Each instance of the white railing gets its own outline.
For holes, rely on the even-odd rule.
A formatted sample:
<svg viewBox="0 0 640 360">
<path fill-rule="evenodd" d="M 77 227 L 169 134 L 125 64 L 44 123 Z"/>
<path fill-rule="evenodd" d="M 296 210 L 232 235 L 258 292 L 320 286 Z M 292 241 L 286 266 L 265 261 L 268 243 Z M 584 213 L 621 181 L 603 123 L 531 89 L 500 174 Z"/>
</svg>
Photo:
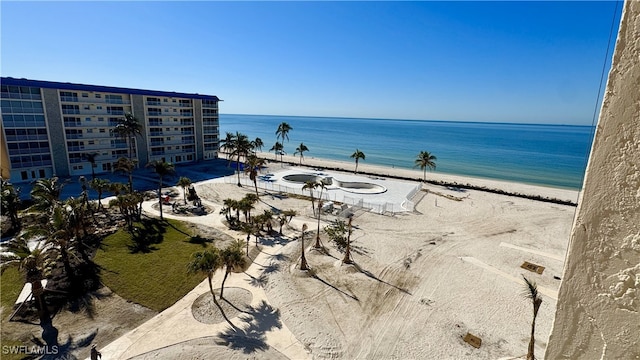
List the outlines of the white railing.
<svg viewBox="0 0 640 360">
<path fill-rule="evenodd" d="M 355 207 L 369 210 L 376 213 L 381 214 L 395 213 L 408 211 L 412 211 L 414 204 L 407 199 L 401 203 L 383 202 L 367 202 L 361 197 L 345 195 L 334 190 L 323 190 L 321 198 L 323 202 L 332 201 L 332 202 L 346 204 Z M 257 180 L 257 187 L 260 189 L 275 192 L 279 192 L 310 197 L 310 190 L 303 190 L 299 187 L 292 187 L 269 181 Z M 240 182 L 243 186 L 254 187 L 254 183 L 245 174 L 240 174 Z M 224 178 L 225 183 L 234 184 L 239 183 L 237 174 L 233 176 L 228 176 Z M 320 190 L 313 190 L 313 195 L 316 200 L 320 198 Z M 408 198 L 412 197 L 420 188 L 421 184 L 410 192 Z"/>
</svg>

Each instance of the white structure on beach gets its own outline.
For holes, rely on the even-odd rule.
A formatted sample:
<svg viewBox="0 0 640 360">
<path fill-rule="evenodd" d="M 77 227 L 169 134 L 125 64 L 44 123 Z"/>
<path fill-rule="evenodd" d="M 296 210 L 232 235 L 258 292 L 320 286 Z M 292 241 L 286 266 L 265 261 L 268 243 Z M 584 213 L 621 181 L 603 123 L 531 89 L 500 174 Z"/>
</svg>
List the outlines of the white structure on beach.
<svg viewBox="0 0 640 360">
<path fill-rule="evenodd" d="M 554 323 L 545 354 L 545 359 L 640 359 L 640 60 L 640 2 L 626 0 L 624 7 L 614 56 L 577 213 L 575 217 L 562 280 Z"/>
</svg>

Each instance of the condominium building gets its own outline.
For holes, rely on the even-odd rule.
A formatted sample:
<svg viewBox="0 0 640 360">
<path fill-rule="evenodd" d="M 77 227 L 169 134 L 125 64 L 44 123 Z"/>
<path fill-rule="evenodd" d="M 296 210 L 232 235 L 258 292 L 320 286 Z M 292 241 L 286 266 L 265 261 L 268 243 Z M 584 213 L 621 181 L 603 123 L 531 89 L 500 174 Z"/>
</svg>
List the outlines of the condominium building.
<svg viewBox="0 0 640 360">
<path fill-rule="evenodd" d="M 205 95 L 44 81 L 2 77 L 0 81 L 2 125 L 1 152 L 2 177 L 13 182 L 21 182 L 54 176 L 72 176 L 92 174 L 92 165 L 88 159 L 94 158 L 93 171 L 97 173 L 112 172 L 117 158 L 129 156 L 130 146 L 125 138 L 119 137 L 114 133 L 115 125 L 128 113 L 134 114 L 142 126 L 142 136 L 137 136 L 131 147 L 133 151 L 132 157 L 142 166 L 151 161 L 158 160 L 174 163 L 185 163 L 217 158 L 219 139 L 218 97 Z"/>
</svg>

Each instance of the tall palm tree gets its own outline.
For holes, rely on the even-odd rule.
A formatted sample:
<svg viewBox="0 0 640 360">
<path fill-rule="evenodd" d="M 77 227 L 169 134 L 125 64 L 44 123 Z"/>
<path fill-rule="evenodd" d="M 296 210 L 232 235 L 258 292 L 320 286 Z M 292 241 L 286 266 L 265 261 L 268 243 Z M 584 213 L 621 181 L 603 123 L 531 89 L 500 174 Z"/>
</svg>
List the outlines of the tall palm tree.
<svg viewBox="0 0 640 360">
<path fill-rule="evenodd" d="M 289 138 L 288 135 L 289 131 L 293 129 L 287 122 L 283 122 L 281 123 L 280 123 L 276 131 L 277 140 L 279 138 L 283 139 L 282 140 L 283 150 L 284 148 L 284 144 L 285 138 L 288 142 Z M 281 162 L 282 160 L 282 152 L 281 154 Z"/>
<path fill-rule="evenodd" d="M 190 179 L 187 177 L 180 177 L 176 185 L 181 187 L 183 190 L 183 196 L 185 205 L 187 203 L 186 198 L 186 190 L 192 183 L 191 179 Z"/>
<path fill-rule="evenodd" d="M 54 177 L 50 178 L 45 178 L 36 180 L 30 193 L 32 199 L 34 203 L 33 207 L 35 210 L 52 212 L 54 207 L 56 207 L 59 203 L 59 198 L 65 183 L 60 182 L 58 177 Z"/>
<path fill-rule="evenodd" d="M 256 193 L 256 196 L 260 197 L 259 196 L 257 185 L 257 177 L 259 169 L 264 166 L 266 162 L 264 159 L 260 158 L 253 154 L 252 154 L 247 157 L 247 161 L 245 164 L 244 172 L 249 174 L 249 178 L 253 181 Z"/>
<path fill-rule="evenodd" d="M 82 158 L 83 158 L 88 161 L 91 165 L 92 177 L 92 179 L 95 179 L 95 174 L 96 160 L 99 153 L 95 152 L 91 153 L 86 153 L 82 154 Z"/>
<path fill-rule="evenodd" d="M 21 226 L 18 210 L 19 211 L 20 206 L 21 202 L 19 194 L 19 188 L 15 188 L 11 183 L 0 178 L 1 190 L 1 205 L 0 205 L 3 214 L 8 216 L 11 222 L 11 229 L 19 229 Z"/>
<path fill-rule="evenodd" d="M 301 250 L 302 248 L 301 256 L 301 260 L 300 269 L 303 270 L 309 270 L 308 264 L 305 257 L 305 254 L 304 249 L 305 251 L 304 242 L 304 236 L 307 229 L 308 228 L 306 223 L 302 225 L 301 240 Z"/>
<path fill-rule="evenodd" d="M 301 142 L 299 146 L 296 149 L 294 156 L 298 154 L 300 155 L 300 165 L 304 156 L 303 155 L 303 154 L 305 151 L 309 151 L 308 147 L 303 143 Z"/>
<path fill-rule="evenodd" d="M 133 191 L 133 187 L 132 174 L 136 166 L 136 161 L 123 157 L 119 157 L 114 166 L 114 170 L 127 174 L 128 174 L 128 182 L 129 192 L 132 193 Z"/>
<path fill-rule="evenodd" d="M 126 113 L 123 119 L 119 119 L 114 130 L 116 136 L 126 139 L 128 146 L 129 151 L 128 155 L 130 160 L 133 160 L 133 156 L 135 140 L 136 136 L 142 136 L 142 126 L 138 119 L 130 113 Z"/>
<path fill-rule="evenodd" d="M 233 136 L 233 140 L 232 144 L 233 148 L 231 156 L 236 156 L 236 169 L 238 177 L 237 185 L 240 187 L 242 186 L 240 182 L 240 160 L 242 156 L 246 156 L 250 153 L 251 149 L 251 144 L 247 136 L 241 133 L 237 132 Z"/>
<path fill-rule="evenodd" d="M 233 149 L 234 134 L 230 132 L 226 132 L 226 135 L 224 139 L 220 140 L 220 144 L 219 147 L 222 152 L 226 154 L 227 160 L 228 160 L 227 165 L 229 167 L 231 160 L 230 152 L 231 153 Z"/>
<path fill-rule="evenodd" d="M 241 232 L 247 235 L 246 242 L 246 255 L 249 256 L 249 248 L 250 236 L 254 234 L 256 232 L 254 224 L 246 222 L 247 223 L 242 223 L 241 230 Z"/>
<path fill-rule="evenodd" d="M 365 160 L 365 154 L 358 149 L 356 149 L 356 150 L 350 157 L 355 159 L 355 164 L 356 164 L 354 173 L 357 173 L 359 159 Z"/>
<path fill-rule="evenodd" d="M 212 279 L 214 274 L 223 264 L 222 257 L 218 248 L 213 247 L 192 254 L 190 262 L 187 265 L 187 273 L 202 273 L 207 275 L 209 287 L 215 304 L 219 306 L 212 285 Z"/>
<path fill-rule="evenodd" d="M 531 300 L 533 307 L 533 318 L 531 328 L 530 342 L 529 342 L 527 355 L 526 360 L 535 360 L 534 352 L 535 344 L 535 324 L 538 311 L 542 303 L 542 299 L 538 291 L 536 283 L 529 280 L 523 276 L 525 283 L 525 288 L 523 294 L 523 296 Z"/>
<path fill-rule="evenodd" d="M 415 167 L 420 167 L 423 171 L 423 180 L 426 181 L 426 169 L 434 170 L 436 167 L 435 160 L 437 160 L 436 156 L 427 151 L 421 151 L 417 156 L 415 163 Z"/>
<path fill-rule="evenodd" d="M 276 162 L 277 160 L 277 156 L 280 155 L 281 155 L 281 162 L 282 160 L 282 155 L 285 153 L 284 150 L 283 144 L 277 141 L 272 147 L 269 151 L 274 151 L 274 155 Z"/>
<path fill-rule="evenodd" d="M 315 211 L 315 206 L 314 191 L 320 184 L 316 181 L 306 181 L 302 188 L 303 192 L 305 190 L 309 190 L 310 192 L 311 200 L 312 204 L 312 208 L 314 216 L 315 216 L 316 212 Z"/>
<path fill-rule="evenodd" d="M 174 165 L 163 161 L 155 160 L 147 164 L 147 167 L 150 167 L 159 177 L 158 192 L 159 206 L 160 214 L 160 218 L 163 219 L 162 202 L 162 197 L 163 177 L 175 172 Z"/>
<path fill-rule="evenodd" d="M 235 241 L 226 248 L 221 251 L 220 253 L 225 269 L 225 274 L 222 283 L 220 293 L 220 298 L 223 298 L 224 285 L 228 276 L 234 269 L 238 267 L 243 268 L 246 264 L 246 260 L 242 251 L 243 243 L 240 241 Z"/>
</svg>

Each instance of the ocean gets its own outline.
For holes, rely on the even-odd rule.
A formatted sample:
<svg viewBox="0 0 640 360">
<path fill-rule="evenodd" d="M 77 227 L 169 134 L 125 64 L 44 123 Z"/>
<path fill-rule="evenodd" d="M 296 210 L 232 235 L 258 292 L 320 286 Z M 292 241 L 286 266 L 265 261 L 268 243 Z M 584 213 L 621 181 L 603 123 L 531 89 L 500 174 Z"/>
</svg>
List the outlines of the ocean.
<svg viewBox="0 0 640 360">
<path fill-rule="evenodd" d="M 501 180 L 569 189 L 580 189 L 593 136 L 593 126 L 579 126 L 415 120 L 253 115 L 220 114 L 220 136 L 224 139 L 226 132 L 239 132 L 248 136 L 250 140 L 260 137 L 266 146 L 261 150 L 267 152 L 276 142 L 275 130 L 282 121 L 287 122 L 292 128 L 284 145 L 286 155 L 292 155 L 302 141 L 309 149 L 303 156 L 352 162 L 350 156 L 357 148 L 367 156 L 360 162 L 368 164 L 414 169 L 414 162 L 419 151 L 428 151 L 437 157 L 435 173 L 441 173 Z"/>
</svg>

